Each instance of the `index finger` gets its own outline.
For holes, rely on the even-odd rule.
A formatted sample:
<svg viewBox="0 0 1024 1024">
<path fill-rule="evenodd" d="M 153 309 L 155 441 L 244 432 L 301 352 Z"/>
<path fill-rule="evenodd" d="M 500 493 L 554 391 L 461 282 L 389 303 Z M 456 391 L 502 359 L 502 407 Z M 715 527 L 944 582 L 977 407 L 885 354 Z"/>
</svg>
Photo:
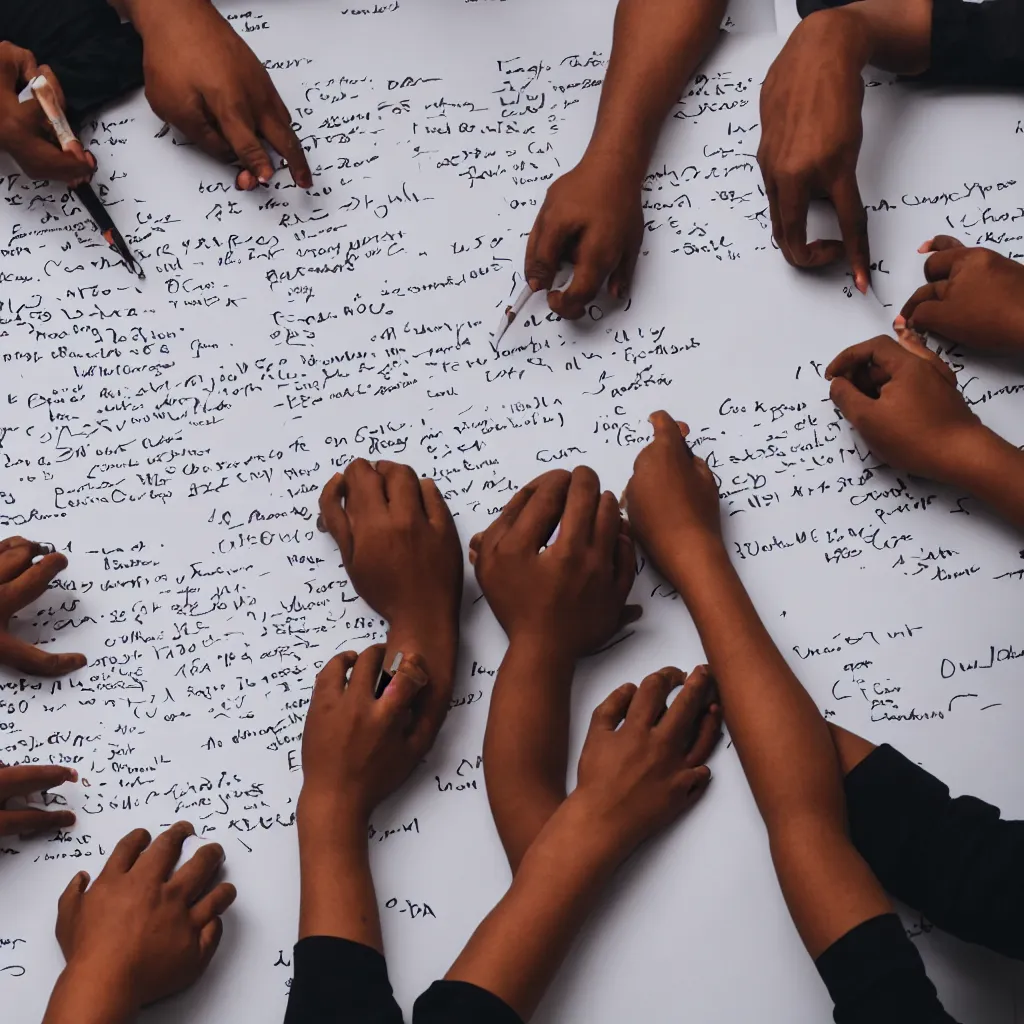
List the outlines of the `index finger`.
<svg viewBox="0 0 1024 1024">
<path fill-rule="evenodd" d="M 23 608 L 45 593 L 51 581 L 68 566 L 67 557 L 58 552 L 46 555 L 0 588 L 0 615 L 9 615 Z"/>
<path fill-rule="evenodd" d="M 261 184 L 269 183 L 273 175 L 273 168 L 269 157 L 257 135 L 255 120 L 248 111 L 243 108 L 237 107 L 228 111 L 212 110 L 219 126 L 221 134 L 230 146 L 238 162 L 247 170 L 254 175 Z"/>
<path fill-rule="evenodd" d="M 699 666 L 685 678 L 680 692 L 669 706 L 656 728 L 670 736 L 684 752 L 689 752 L 697 736 L 704 713 L 710 705 L 715 688 L 710 674 L 704 666 Z"/>
<path fill-rule="evenodd" d="M 303 148 L 291 125 L 287 110 L 279 98 L 273 112 L 265 117 L 260 124 L 260 129 L 263 136 L 285 160 L 295 184 L 301 188 L 309 188 L 313 185 L 311 172 Z"/>
<path fill-rule="evenodd" d="M 556 544 L 564 543 L 570 546 L 584 547 L 588 544 L 593 533 L 595 516 L 600 498 L 600 486 L 598 476 L 589 466 L 578 466 L 572 472 L 560 521 L 559 536 Z"/>
<path fill-rule="evenodd" d="M 830 193 L 837 214 L 846 254 L 858 289 L 866 294 L 870 281 L 870 260 L 867 228 L 868 218 L 859 190 L 855 170 L 835 181 Z"/>
<path fill-rule="evenodd" d="M 351 528 L 344 505 L 346 490 L 345 477 L 337 472 L 327 483 L 322 490 L 319 501 L 320 514 L 318 523 L 332 535 L 338 545 L 344 561 L 351 557 L 353 546 Z"/>
<path fill-rule="evenodd" d="M 571 480 L 570 473 L 561 470 L 546 474 L 540 480 L 505 537 L 508 541 L 527 551 L 537 552 L 548 543 L 562 516 Z"/>
<path fill-rule="evenodd" d="M 167 880 L 181 856 L 182 846 L 187 837 L 194 834 L 193 826 L 186 820 L 173 825 L 155 838 L 146 850 L 139 855 L 133 866 L 133 870 L 143 871 L 162 882 Z"/>
<path fill-rule="evenodd" d="M 654 440 L 660 442 L 669 444 L 673 446 L 681 445 L 688 454 L 692 454 L 686 441 L 679 422 L 674 419 L 670 414 L 663 410 L 659 410 L 649 415 L 649 421 L 654 429 Z"/>
<path fill-rule="evenodd" d="M 838 376 L 847 377 L 870 361 L 884 371 L 890 374 L 899 366 L 903 358 L 914 358 L 894 340 L 887 336 L 879 336 L 847 348 L 836 356 L 825 370 L 825 379 L 829 381 Z"/>
<path fill-rule="evenodd" d="M 568 287 L 562 291 L 552 291 L 548 298 L 549 307 L 561 316 L 568 319 L 577 319 L 583 316 L 587 304 L 593 300 L 615 266 L 617 261 L 614 255 L 610 255 L 606 247 L 599 242 L 591 240 L 590 235 L 584 234 L 574 261 L 573 277 Z"/>
<path fill-rule="evenodd" d="M 0 803 L 14 796 L 25 796 L 59 786 L 66 782 L 78 782 L 78 773 L 74 768 L 60 765 L 16 765 L 0 768 Z"/>
</svg>

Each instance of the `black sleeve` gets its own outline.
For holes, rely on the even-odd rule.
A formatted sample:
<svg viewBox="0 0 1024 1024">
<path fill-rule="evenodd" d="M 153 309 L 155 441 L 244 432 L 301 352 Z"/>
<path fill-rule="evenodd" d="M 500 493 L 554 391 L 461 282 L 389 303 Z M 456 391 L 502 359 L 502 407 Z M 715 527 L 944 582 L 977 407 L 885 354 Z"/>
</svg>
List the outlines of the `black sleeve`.
<svg viewBox="0 0 1024 1024">
<path fill-rule="evenodd" d="M 926 83 L 942 84 L 1024 86 L 1024 0 L 933 0 L 930 68 L 919 80 Z M 852 0 L 796 0 L 801 18 L 821 9 L 843 6 Z"/>
<path fill-rule="evenodd" d="M 105 0 L 0 0 L 0 38 L 32 52 L 38 64 L 49 64 L 61 83 L 69 114 L 74 121 L 93 108 L 129 92 L 143 84 L 142 41 L 130 24 L 122 24 L 118 15 Z"/>
<path fill-rule="evenodd" d="M 402 1024 L 402 1013 L 393 996 L 383 955 L 376 950 L 362 944 L 331 936 L 312 936 L 300 940 L 294 948 L 293 975 L 284 1024 Z"/>
<path fill-rule="evenodd" d="M 437 981 L 416 1001 L 413 1014 L 413 1024 L 523 1024 L 519 1015 L 502 1000 L 488 991 L 468 983 L 451 981 Z"/>
<path fill-rule="evenodd" d="M 898 915 L 888 914 L 863 922 L 832 945 L 817 959 L 816 966 L 834 1003 L 834 1022 L 841 1024 L 957 1024 L 941 1005 L 918 952 L 908 938 Z"/>
<path fill-rule="evenodd" d="M 1016 959 L 1024 959 L 1024 930 L 1020 926 L 1024 910 L 1024 822 L 1001 820 L 998 809 L 971 796 L 952 799 L 947 786 L 887 745 L 877 748 L 848 774 L 845 784 L 851 838 L 884 887 L 896 897 L 924 914 L 931 922 L 959 938 L 982 945 Z"/>
</svg>

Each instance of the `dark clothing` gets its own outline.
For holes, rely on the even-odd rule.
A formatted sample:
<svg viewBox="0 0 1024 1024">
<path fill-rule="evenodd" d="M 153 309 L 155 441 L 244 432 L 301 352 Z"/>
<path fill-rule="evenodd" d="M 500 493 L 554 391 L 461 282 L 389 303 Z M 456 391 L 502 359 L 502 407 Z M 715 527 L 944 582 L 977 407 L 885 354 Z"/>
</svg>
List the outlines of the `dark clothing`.
<svg viewBox="0 0 1024 1024">
<path fill-rule="evenodd" d="M 142 41 L 130 24 L 122 24 L 117 14 L 105 0 L 0 0 L 0 39 L 31 51 L 40 65 L 49 64 L 63 88 L 70 121 L 75 122 L 90 110 L 143 85 Z"/>
<path fill-rule="evenodd" d="M 377 951 L 364 945 L 335 937 L 313 936 L 298 941 L 294 953 L 294 973 L 284 1024 L 403 1024 L 402 1012 L 393 996 L 384 957 Z M 436 981 L 416 1002 L 413 1012 L 413 1024 L 523 1024 L 518 1015 L 499 998 L 479 987 L 464 982 Z"/>
<path fill-rule="evenodd" d="M 889 746 L 878 747 L 847 776 L 845 783 L 848 815 L 853 842 L 887 891 L 951 934 L 1017 959 L 1024 958 L 1024 821 L 1001 821 L 999 809 L 969 795 L 952 799 L 947 786 Z"/>
<path fill-rule="evenodd" d="M 930 68 L 919 80 L 936 84 L 1024 86 L 1024 4 L 1019 0 L 985 0 L 981 3 L 970 0 L 933 0 Z M 851 0 L 796 0 L 801 18 L 821 9 L 843 6 Z"/>
</svg>

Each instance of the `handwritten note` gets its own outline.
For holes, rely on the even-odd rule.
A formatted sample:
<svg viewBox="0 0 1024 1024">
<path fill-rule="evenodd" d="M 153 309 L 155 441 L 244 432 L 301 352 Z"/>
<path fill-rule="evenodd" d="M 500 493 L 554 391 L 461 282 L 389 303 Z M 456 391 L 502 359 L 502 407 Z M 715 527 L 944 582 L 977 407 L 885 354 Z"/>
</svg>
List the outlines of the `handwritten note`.
<svg viewBox="0 0 1024 1024">
<path fill-rule="evenodd" d="M 61 961 L 51 931 L 57 895 L 77 868 L 96 872 L 115 840 L 131 828 L 191 819 L 204 838 L 222 842 L 240 896 L 212 971 L 190 994 L 149 1014 L 155 1020 L 271 1019 L 284 1009 L 295 933 L 297 881 L 294 820 L 303 719 L 316 669 L 338 651 L 381 639 L 385 625 L 354 595 L 330 540 L 314 529 L 320 485 L 355 457 L 403 460 L 437 479 L 468 541 L 522 484 L 549 467 L 589 463 L 618 491 L 660 406 L 688 419 L 695 447 L 719 475 L 731 551 L 777 641 L 830 719 L 900 748 L 960 787 L 1024 813 L 1019 787 L 1021 539 L 964 496 L 881 466 L 829 403 L 821 369 L 841 347 L 882 331 L 920 276 L 916 245 L 940 229 L 1020 253 L 1022 104 L 1013 98 L 949 101 L 883 82 L 869 92 L 862 183 L 870 214 L 879 304 L 853 293 L 848 275 L 799 276 L 775 253 L 756 160 L 759 82 L 779 45 L 777 36 L 729 36 L 679 100 L 643 188 L 646 229 L 635 289 L 623 309 L 602 296 L 578 325 L 559 321 L 537 297 L 496 346 L 492 330 L 520 279 L 524 242 L 549 183 L 579 158 L 592 124 L 610 40 L 611 6 L 523 3 L 360 3 L 356 7 L 309 3 L 231 9 L 234 24 L 271 68 L 308 149 L 316 183 L 304 193 L 282 176 L 253 195 L 234 192 L 231 174 L 166 137 L 140 97 L 104 112 L 82 132 L 101 164 L 97 184 L 148 275 L 141 285 L 114 263 L 75 199 L 9 171 L 0 188 L 0 361 L 0 531 L 52 542 L 70 554 L 71 567 L 17 625 L 26 638 L 90 655 L 88 668 L 55 682 L 0 675 L 0 759 L 73 762 L 84 780 L 67 794 L 80 825 L 49 840 L 5 840 L 0 851 L 0 996 L 16 1020 L 37 1020 Z M 778 896 L 762 829 L 733 753 L 719 752 L 710 799 L 627 867 L 537 1017 L 540 1021 L 662 1019 L 676 1005 L 694 1020 L 823 1021 L 830 1008 Z M 500 631 L 470 584 L 464 616 L 464 651 L 450 716 L 426 765 L 374 818 L 369 834 L 393 982 L 404 1005 L 445 969 L 508 880 L 487 807 L 480 758 L 489 693 L 504 648 Z M 645 565 L 633 592 L 646 614 L 625 642 L 581 668 L 575 692 L 575 750 L 591 707 L 617 684 L 670 662 L 689 669 L 702 654 L 679 598 Z M 1010 1024 L 1014 985 L 1004 968 L 907 917 L 952 1013 Z M 984 417 L 1019 442 L 1021 374 L 956 353 L 967 395 Z M 960 141 L 954 154 L 924 128 L 938 117 Z"/>
</svg>

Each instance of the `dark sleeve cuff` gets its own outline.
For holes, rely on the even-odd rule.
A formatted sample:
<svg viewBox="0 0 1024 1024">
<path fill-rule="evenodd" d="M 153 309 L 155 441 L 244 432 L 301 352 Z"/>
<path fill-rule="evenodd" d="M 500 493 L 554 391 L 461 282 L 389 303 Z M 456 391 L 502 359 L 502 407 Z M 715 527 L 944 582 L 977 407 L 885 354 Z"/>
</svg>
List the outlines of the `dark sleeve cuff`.
<svg viewBox="0 0 1024 1024">
<path fill-rule="evenodd" d="M 893 913 L 865 921 L 842 937 L 817 958 L 816 965 L 834 1003 L 834 1019 L 837 1024 L 951 1024 L 953 1020 L 942 1007 L 918 952 L 907 937 L 900 919 Z"/>
<path fill-rule="evenodd" d="M 329 936 L 310 936 L 299 941 L 294 948 L 293 975 L 285 1020 L 286 1024 L 402 1024 L 402 1013 L 393 997 L 384 956 L 371 947 L 345 939 Z"/>
<path fill-rule="evenodd" d="M 987 0 L 983 3 L 966 0 L 933 0 L 931 62 L 929 71 L 922 77 L 923 81 L 946 84 L 1004 85 L 1013 86 L 1024 84 L 1024 6 L 1020 0 Z"/>
<path fill-rule="evenodd" d="M 473 984 L 457 981 L 436 981 L 416 1002 L 413 1015 L 414 1024 L 524 1024 L 518 1014 L 502 1000 L 490 992 Z"/>
</svg>

